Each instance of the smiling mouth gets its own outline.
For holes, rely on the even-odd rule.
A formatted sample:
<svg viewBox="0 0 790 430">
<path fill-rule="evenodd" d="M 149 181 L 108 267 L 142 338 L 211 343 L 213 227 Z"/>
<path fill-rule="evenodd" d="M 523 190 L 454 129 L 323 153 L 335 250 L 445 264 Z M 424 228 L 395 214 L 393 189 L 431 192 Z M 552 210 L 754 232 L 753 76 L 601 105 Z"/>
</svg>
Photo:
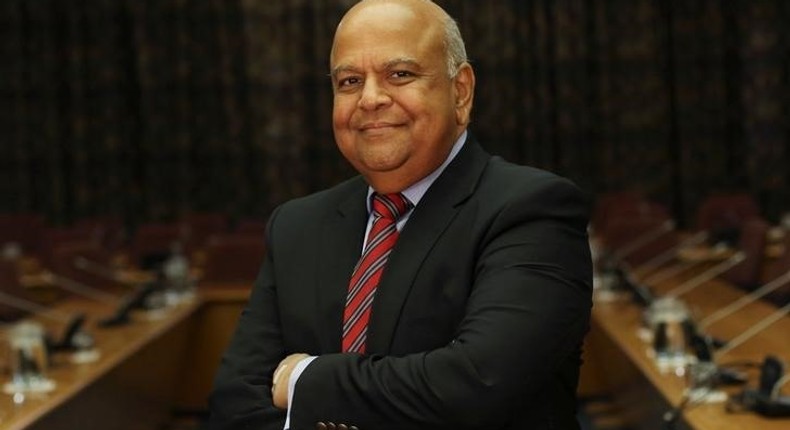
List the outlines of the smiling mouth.
<svg viewBox="0 0 790 430">
<path fill-rule="evenodd" d="M 373 131 L 385 129 L 394 128 L 399 126 L 399 124 L 387 123 L 368 123 L 370 124 L 365 124 L 360 127 L 360 131 Z"/>
</svg>

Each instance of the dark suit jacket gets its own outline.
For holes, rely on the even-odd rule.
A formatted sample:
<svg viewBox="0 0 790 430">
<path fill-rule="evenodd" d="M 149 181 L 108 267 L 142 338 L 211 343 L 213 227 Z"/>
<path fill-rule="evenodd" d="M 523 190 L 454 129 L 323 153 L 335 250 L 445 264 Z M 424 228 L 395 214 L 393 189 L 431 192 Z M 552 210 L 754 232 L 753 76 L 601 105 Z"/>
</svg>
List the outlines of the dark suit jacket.
<svg viewBox="0 0 790 430">
<path fill-rule="evenodd" d="M 591 303 L 591 266 L 586 230 L 589 206 L 585 195 L 569 181 L 537 169 L 514 165 L 487 155 L 472 137 L 429 189 L 402 230 L 379 285 L 369 324 L 366 356 L 340 353 L 343 306 L 352 270 L 361 252 L 366 222 L 366 184 L 360 176 L 323 192 L 288 202 L 271 215 L 266 236 L 268 254 L 230 346 L 223 359 L 210 400 L 211 429 L 282 430 L 284 412 L 273 408 L 269 394 L 273 368 L 289 353 L 302 352 L 320 356 L 302 374 L 296 386 L 291 419 L 291 429 L 313 429 L 320 420 L 355 425 L 362 429 L 575 429 L 575 393 L 580 363 L 580 345 L 588 326 Z"/>
</svg>

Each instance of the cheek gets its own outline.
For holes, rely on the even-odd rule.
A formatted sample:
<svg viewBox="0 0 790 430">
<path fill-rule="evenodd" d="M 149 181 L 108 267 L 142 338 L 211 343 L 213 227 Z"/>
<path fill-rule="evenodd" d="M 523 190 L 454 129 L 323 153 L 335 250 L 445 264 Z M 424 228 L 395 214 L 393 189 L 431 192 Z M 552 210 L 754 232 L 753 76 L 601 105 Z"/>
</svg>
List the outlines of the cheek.
<svg viewBox="0 0 790 430">
<path fill-rule="evenodd" d="M 342 109 L 341 107 L 336 104 L 334 108 L 332 117 L 334 137 L 336 145 L 342 154 L 347 158 L 352 157 L 353 155 L 353 135 L 349 124 L 351 115 L 350 111 Z"/>
<path fill-rule="evenodd" d="M 344 97 L 340 98 L 336 97 L 334 101 L 332 118 L 333 120 L 333 124 L 336 129 L 340 128 L 349 127 L 350 120 L 356 105 L 356 101 L 348 100 Z"/>
<path fill-rule="evenodd" d="M 335 105 L 333 109 L 332 119 L 333 123 L 333 126 L 337 129 L 341 127 L 348 122 L 347 120 L 347 116 L 341 106 Z"/>
<path fill-rule="evenodd" d="M 338 148 L 343 155 L 347 158 L 352 155 L 351 153 L 353 146 L 353 138 L 350 133 L 348 128 L 343 126 L 336 123 L 334 126 L 334 137 L 335 143 Z"/>
<path fill-rule="evenodd" d="M 420 126 L 425 126 L 429 128 L 434 128 L 430 125 L 435 125 L 439 122 L 443 122 L 449 111 L 454 111 L 451 106 L 448 107 L 445 100 L 435 95 L 431 97 L 421 94 L 405 94 L 399 101 L 399 107 Z"/>
</svg>

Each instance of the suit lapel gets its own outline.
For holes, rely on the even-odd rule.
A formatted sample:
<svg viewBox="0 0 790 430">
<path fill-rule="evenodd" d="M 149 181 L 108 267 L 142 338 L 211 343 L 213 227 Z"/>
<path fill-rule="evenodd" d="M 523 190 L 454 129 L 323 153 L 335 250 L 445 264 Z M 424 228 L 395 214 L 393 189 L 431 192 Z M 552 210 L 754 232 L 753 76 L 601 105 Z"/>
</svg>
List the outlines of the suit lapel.
<svg viewBox="0 0 790 430">
<path fill-rule="evenodd" d="M 432 185 L 413 212 L 399 237 L 377 289 L 368 329 L 367 346 L 368 353 L 387 353 L 405 301 L 411 289 L 414 279 L 430 250 L 457 213 L 463 203 L 473 192 L 490 156 L 482 150 L 470 135 L 463 148 Z"/>
<path fill-rule="evenodd" d="M 316 280 L 318 301 L 317 305 L 320 338 L 322 353 L 337 352 L 341 351 L 342 318 L 347 290 L 353 268 L 360 256 L 367 219 L 367 211 L 365 200 L 367 193 L 367 184 L 360 177 L 350 193 L 344 198 L 338 206 L 330 211 L 322 231 L 321 239 L 316 252 L 320 259 L 318 275 Z"/>
</svg>

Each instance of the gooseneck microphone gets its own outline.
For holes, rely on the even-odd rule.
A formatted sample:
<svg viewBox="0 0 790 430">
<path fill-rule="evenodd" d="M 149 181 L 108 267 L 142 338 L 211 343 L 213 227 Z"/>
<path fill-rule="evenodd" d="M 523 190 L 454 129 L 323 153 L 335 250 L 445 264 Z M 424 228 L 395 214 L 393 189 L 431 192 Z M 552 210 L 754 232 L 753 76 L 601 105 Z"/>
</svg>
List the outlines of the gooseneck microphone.
<svg viewBox="0 0 790 430">
<path fill-rule="evenodd" d="M 650 306 L 655 300 L 655 296 L 648 286 L 636 280 L 633 275 L 627 264 L 622 264 L 616 268 L 616 275 L 621 286 L 632 293 L 632 297 L 635 302 L 641 306 Z"/>
<path fill-rule="evenodd" d="M 704 242 L 708 239 L 708 233 L 705 231 L 694 234 L 694 235 L 683 240 L 674 246 L 646 261 L 634 269 L 635 275 L 644 276 L 659 267 L 675 258 L 679 250 L 689 247 L 697 245 Z"/>
<path fill-rule="evenodd" d="M 756 323 L 731 340 L 722 348 L 717 351 L 716 357 L 719 358 L 747 341 L 787 315 L 790 314 L 790 302 L 784 306 Z"/>
<path fill-rule="evenodd" d="M 655 272 L 643 280 L 643 282 L 649 285 L 655 285 L 682 273 L 699 264 L 698 262 L 680 262 L 680 263 L 656 272 Z"/>
<path fill-rule="evenodd" d="M 728 259 L 712 267 L 680 285 L 649 304 L 648 310 L 646 309 L 644 318 L 649 325 L 655 329 L 654 335 L 660 340 L 661 331 L 666 329 L 666 325 L 656 325 L 657 322 L 666 321 L 668 317 L 675 322 L 687 320 L 684 324 L 686 335 L 687 335 L 686 342 L 689 343 L 693 340 L 689 335 L 700 335 L 695 326 L 693 332 L 688 329 L 694 325 L 690 320 L 690 313 L 687 308 L 678 298 L 680 295 L 685 294 L 700 286 L 739 263 L 745 258 L 744 253 L 739 252 Z M 661 343 L 656 346 L 663 346 Z"/>
<path fill-rule="evenodd" d="M 0 303 L 33 314 L 41 315 L 42 317 L 64 323 L 68 323 L 70 320 L 70 316 L 57 310 L 46 307 L 35 302 L 20 298 L 0 291 Z"/>
<path fill-rule="evenodd" d="M 73 261 L 75 267 L 95 275 L 100 276 L 115 281 L 121 281 L 122 279 L 115 270 L 111 268 L 81 256 L 76 256 Z"/>
<path fill-rule="evenodd" d="M 675 288 L 666 293 L 664 296 L 668 298 L 676 298 L 693 290 L 723 273 L 745 260 L 746 256 L 744 252 L 739 251 L 726 260 L 719 263 L 708 269 L 691 279 L 682 283 Z"/>
<path fill-rule="evenodd" d="M 790 396 L 781 396 L 781 388 L 790 381 L 790 375 L 785 374 L 785 363 L 776 356 L 767 355 L 761 366 L 759 381 L 757 389 L 745 389 L 739 394 L 732 397 L 727 405 L 728 412 L 737 412 L 743 410 L 750 410 L 767 417 L 782 418 L 790 417 Z"/>
<path fill-rule="evenodd" d="M 761 298 L 782 287 L 790 281 L 790 269 L 787 272 L 750 293 L 743 296 L 725 307 L 721 308 L 702 319 L 699 323 L 700 328 L 705 328 L 726 317 L 736 312 L 745 306 L 760 299 Z"/>
<path fill-rule="evenodd" d="M 620 261 L 646 245 L 674 229 L 675 223 L 671 220 L 667 220 L 657 227 L 649 230 L 641 234 L 631 241 L 627 243 L 613 252 L 613 257 L 616 261 Z"/>
<path fill-rule="evenodd" d="M 131 321 L 130 315 L 133 310 L 138 309 L 152 309 L 163 306 L 163 304 L 157 303 L 152 299 L 156 293 L 160 291 L 161 287 L 156 283 L 149 283 L 139 287 L 133 292 L 124 297 L 118 305 L 113 314 L 99 321 L 99 327 L 112 327 L 126 324 Z"/>
<path fill-rule="evenodd" d="M 22 299 L 8 294 L 4 292 L 0 292 L 0 303 L 12 307 L 56 321 L 65 324 L 65 328 L 62 335 L 57 340 L 47 336 L 46 342 L 48 351 L 53 352 L 63 350 L 83 350 L 92 348 L 94 344 L 93 336 L 81 330 L 85 320 L 85 314 L 69 315 L 28 300 Z"/>
<path fill-rule="evenodd" d="M 55 285 L 60 288 L 75 294 L 89 299 L 107 304 L 116 305 L 120 298 L 113 295 L 76 281 L 69 278 L 64 277 L 53 272 L 47 272 L 45 276 Z"/>
</svg>

